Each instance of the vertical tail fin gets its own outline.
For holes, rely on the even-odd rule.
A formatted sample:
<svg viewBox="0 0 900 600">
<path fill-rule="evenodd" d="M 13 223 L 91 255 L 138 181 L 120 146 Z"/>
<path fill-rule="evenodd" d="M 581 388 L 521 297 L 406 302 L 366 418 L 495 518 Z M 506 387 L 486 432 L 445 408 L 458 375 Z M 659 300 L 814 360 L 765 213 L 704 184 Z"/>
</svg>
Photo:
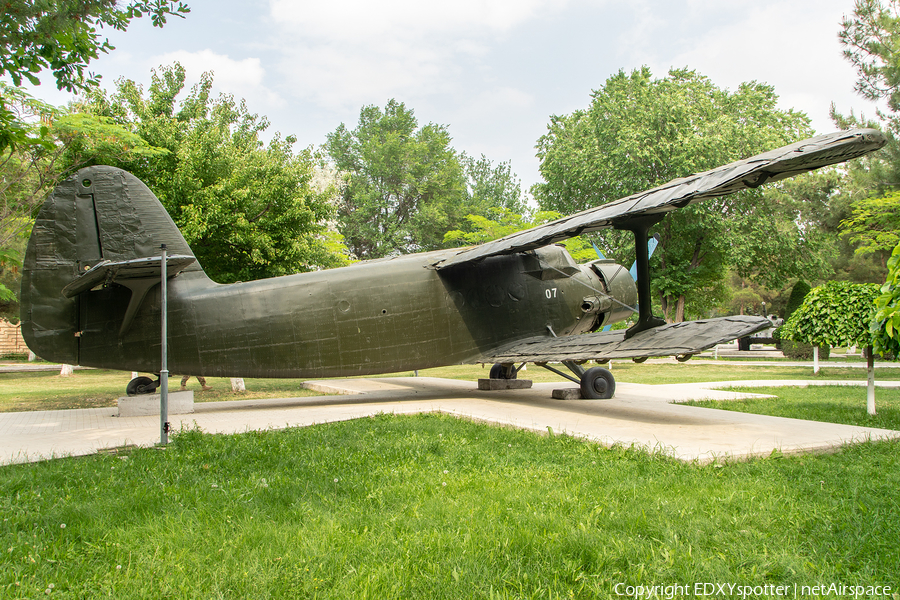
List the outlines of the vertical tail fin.
<svg viewBox="0 0 900 600">
<path fill-rule="evenodd" d="M 138 178 L 123 170 L 107 166 L 93 166 L 82 169 L 59 185 L 45 201 L 36 219 L 25 256 L 20 304 L 23 335 L 29 348 L 44 359 L 79 365 L 79 337 L 81 332 L 79 296 L 69 297 L 63 294 L 63 288 L 103 261 L 117 262 L 159 256 L 161 244 L 166 244 L 170 253 L 193 257 L 192 252 L 175 224 L 157 198 Z M 185 271 L 203 271 L 195 261 Z"/>
</svg>

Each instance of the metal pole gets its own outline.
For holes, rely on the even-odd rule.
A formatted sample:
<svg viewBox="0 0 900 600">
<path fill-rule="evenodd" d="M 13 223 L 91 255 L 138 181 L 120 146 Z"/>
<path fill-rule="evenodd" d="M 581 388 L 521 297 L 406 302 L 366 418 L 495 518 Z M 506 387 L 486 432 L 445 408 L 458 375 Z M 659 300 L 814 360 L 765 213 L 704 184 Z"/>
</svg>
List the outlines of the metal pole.
<svg viewBox="0 0 900 600">
<path fill-rule="evenodd" d="M 165 446 L 168 442 L 169 423 L 168 418 L 168 379 L 167 356 L 167 246 L 162 243 L 161 247 L 161 359 L 160 382 L 160 444 Z"/>
</svg>

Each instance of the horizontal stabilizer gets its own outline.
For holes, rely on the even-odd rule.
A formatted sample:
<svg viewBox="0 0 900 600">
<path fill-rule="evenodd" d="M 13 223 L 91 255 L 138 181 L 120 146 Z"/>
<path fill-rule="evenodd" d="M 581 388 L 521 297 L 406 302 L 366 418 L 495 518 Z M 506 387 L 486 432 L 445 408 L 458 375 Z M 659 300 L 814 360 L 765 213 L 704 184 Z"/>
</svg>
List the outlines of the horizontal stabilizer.
<svg viewBox="0 0 900 600">
<path fill-rule="evenodd" d="M 653 189 L 642 192 L 477 246 L 466 248 L 433 264 L 434 268 L 440 269 L 493 256 L 522 252 L 562 241 L 585 233 L 627 224 L 629 220 L 664 213 L 698 201 L 726 195 L 855 158 L 881 148 L 886 142 L 884 135 L 876 129 L 856 129 L 819 136 L 707 171 L 671 181 Z"/>
<path fill-rule="evenodd" d="M 121 280 L 147 279 L 155 278 L 159 282 L 161 271 L 161 258 L 157 256 L 121 261 L 115 261 L 103 260 L 65 286 L 62 291 L 65 297 L 72 298 L 101 284 L 116 282 L 125 285 Z M 195 262 L 196 258 L 192 256 L 180 255 L 167 256 L 167 278 L 173 277 Z"/>
<path fill-rule="evenodd" d="M 536 337 L 523 340 L 484 355 L 475 362 L 486 363 L 548 362 L 591 360 L 603 361 L 616 358 L 637 358 L 695 354 L 719 344 L 743 337 L 772 326 L 770 321 L 764 317 L 733 316 L 713 319 L 681 322 L 644 330 L 627 339 L 623 330 L 559 337 Z"/>
</svg>

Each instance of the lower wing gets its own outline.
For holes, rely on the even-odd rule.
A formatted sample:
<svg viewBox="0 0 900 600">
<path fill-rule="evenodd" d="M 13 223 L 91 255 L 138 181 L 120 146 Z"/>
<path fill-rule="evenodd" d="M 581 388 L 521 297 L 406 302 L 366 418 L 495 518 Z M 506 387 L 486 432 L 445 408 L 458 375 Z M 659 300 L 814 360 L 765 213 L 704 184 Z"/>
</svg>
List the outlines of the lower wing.
<svg viewBox="0 0 900 600">
<path fill-rule="evenodd" d="M 670 324 L 643 331 L 626 340 L 624 330 L 620 330 L 562 337 L 537 337 L 525 339 L 483 354 L 476 362 L 485 363 L 545 362 L 593 360 L 602 361 L 615 358 L 635 358 L 695 354 L 719 344 L 771 327 L 771 321 L 763 317 L 732 316 Z"/>
</svg>

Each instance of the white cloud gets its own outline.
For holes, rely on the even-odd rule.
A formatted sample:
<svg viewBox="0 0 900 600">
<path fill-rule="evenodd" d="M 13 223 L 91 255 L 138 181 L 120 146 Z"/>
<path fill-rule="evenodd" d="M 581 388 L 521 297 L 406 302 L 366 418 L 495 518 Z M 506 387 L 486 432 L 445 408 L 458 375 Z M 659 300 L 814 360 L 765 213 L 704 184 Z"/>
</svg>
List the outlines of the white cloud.
<svg viewBox="0 0 900 600">
<path fill-rule="evenodd" d="M 151 57 L 147 60 L 154 68 L 160 65 L 170 65 L 177 61 L 186 69 L 186 88 L 198 83 L 202 73 L 210 71 L 214 73 L 214 91 L 232 94 L 237 98 L 245 98 L 253 112 L 264 111 L 268 108 L 282 107 L 286 103 L 280 96 L 264 85 L 265 71 L 259 58 L 247 58 L 240 60 L 235 60 L 226 55 L 216 53 L 209 49 L 193 52 L 179 50 Z"/>
<path fill-rule="evenodd" d="M 429 2 L 418 0 L 387 0 L 380 2 L 365 0 L 337 0 L 311 3 L 288 0 L 272 0 L 270 18 L 281 34 L 283 53 L 279 70 L 292 94 L 319 106 L 345 109 L 371 103 L 382 103 L 392 97 L 409 101 L 427 96 L 446 96 L 463 87 L 459 80 L 472 72 L 485 68 L 482 62 L 504 35 L 527 21 L 561 10 L 567 2 L 556 0 L 464 0 Z"/>
<path fill-rule="evenodd" d="M 874 114 L 874 108 L 852 92 L 856 76 L 850 64 L 843 58 L 837 38 L 841 17 L 853 7 L 844 0 L 802 0 L 765 4 L 747 1 L 723 3 L 713 0 L 691 0 L 678 23 L 644 20 L 621 38 L 635 48 L 639 40 L 660 36 L 666 27 L 693 26 L 687 36 L 672 35 L 668 55 L 665 47 L 656 47 L 652 55 L 643 54 L 644 62 L 650 66 L 655 76 L 661 76 L 671 67 L 690 67 L 709 77 L 719 86 L 734 90 L 741 82 L 755 80 L 773 85 L 783 108 L 799 108 L 810 116 L 817 132 L 826 132 L 835 129 L 827 113 L 833 101 L 841 112 L 862 108 L 868 114 Z"/>
<path fill-rule="evenodd" d="M 304 36 L 354 42 L 364 39 L 385 41 L 385 33 L 396 39 L 413 39 L 443 33 L 459 34 L 468 30 L 475 36 L 485 32 L 504 32 L 535 16 L 550 7 L 561 8 L 566 4 L 565 0 L 448 0 L 433 1 L 411 0 L 384 0 L 377 2 L 369 0 L 338 0 L 307 2 L 295 0 L 272 0 L 270 6 L 274 21 L 290 27 L 301 27 Z"/>
</svg>

